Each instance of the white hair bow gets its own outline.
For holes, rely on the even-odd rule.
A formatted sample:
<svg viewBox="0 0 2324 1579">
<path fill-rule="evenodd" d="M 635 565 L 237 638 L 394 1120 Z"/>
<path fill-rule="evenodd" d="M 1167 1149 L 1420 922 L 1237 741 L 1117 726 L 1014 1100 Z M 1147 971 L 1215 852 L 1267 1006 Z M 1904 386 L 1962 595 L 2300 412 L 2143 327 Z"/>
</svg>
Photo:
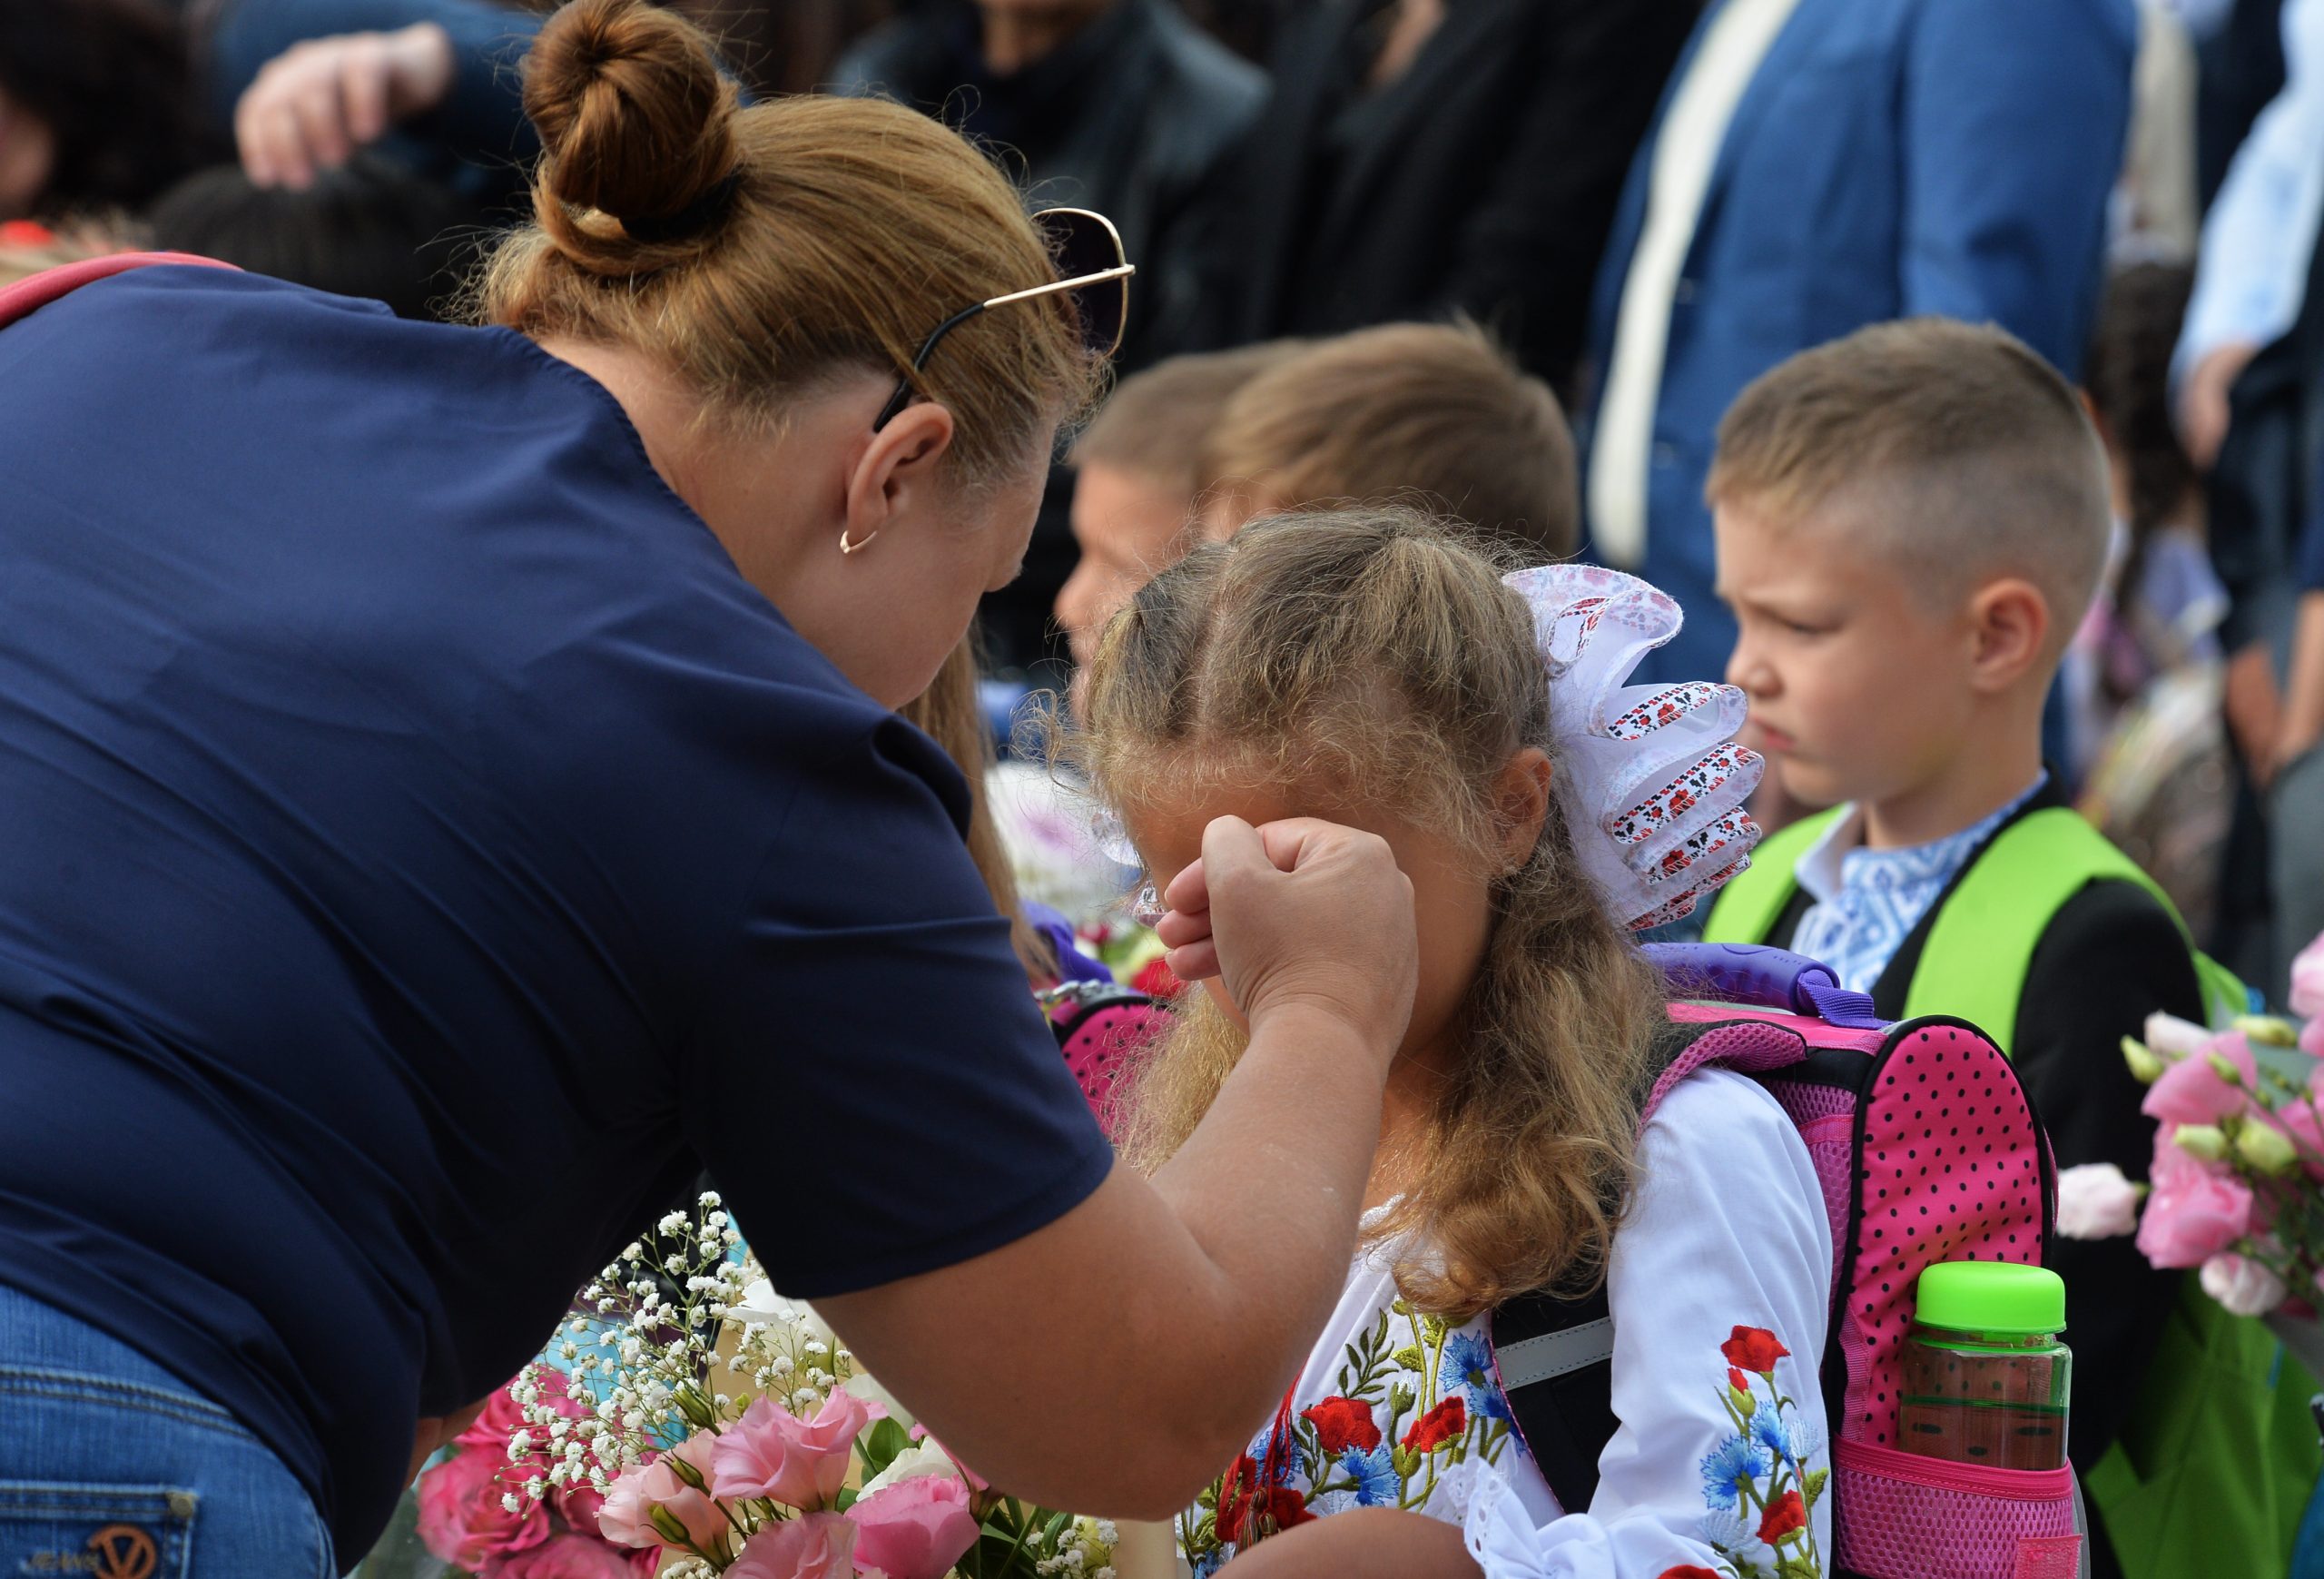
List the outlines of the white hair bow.
<svg viewBox="0 0 2324 1579">
<path fill-rule="evenodd" d="M 1623 684 L 1646 655 L 1678 634 L 1684 616 L 1674 599 L 1635 577 L 1593 566 L 1557 565 L 1518 571 L 1503 578 L 1532 609 L 1537 646 L 1550 672 L 1556 773 L 1553 783 L 1580 860 L 1616 922 L 1640 932 L 1680 918 L 1746 865 L 1761 833 L 1743 807 L 1762 776 L 1763 760 L 1731 738 L 1746 721 L 1748 701 L 1734 686 L 1700 681 L 1658 687 Z"/>
</svg>

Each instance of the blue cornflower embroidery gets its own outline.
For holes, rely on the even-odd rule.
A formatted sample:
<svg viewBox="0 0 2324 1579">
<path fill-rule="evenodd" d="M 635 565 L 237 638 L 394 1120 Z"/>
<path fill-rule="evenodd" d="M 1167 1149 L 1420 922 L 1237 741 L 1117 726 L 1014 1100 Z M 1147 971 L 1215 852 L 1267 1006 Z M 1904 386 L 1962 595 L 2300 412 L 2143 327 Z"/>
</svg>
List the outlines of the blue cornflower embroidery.
<svg viewBox="0 0 2324 1579">
<path fill-rule="evenodd" d="M 1343 1453 L 1339 1462 L 1341 1469 L 1355 1482 L 1353 1491 L 1358 1505 L 1364 1506 L 1397 1506 L 1401 1501 L 1402 1483 L 1393 1465 L 1391 1447 L 1384 1442 L 1367 1454 L 1351 1446 Z"/>
<path fill-rule="evenodd" d="M 1713 1508 L 1734 1509 L 1740 1499 L 1740 1485 L 1754 1483 L 1768 1472 L 1769 1464 L 1762 1449 L 1748 1438 L 1739 1435 L 1728 1436 L 1699 1462 L 1706 1500 Z"/>
<path fill-rule="evenodd" d="M 1751 1419 L 1751 1434 L 1755 1440 L 1777 1458 L 1795 1466 L 1798 1465 L 1799 1457 L 1789 1429 L 1775 1408 L 1761 1406 Z"/>
<path fill-rule="evenodd" d="M 1443 1354 L 1443 1370 L 1466 1396 L 1471 1414 L 1504 1421 L 1512 1418 L 1512 1412 L 1498 1378 L 1490 1345 L 1482 1335 L 1464 1331 L 1452 1333 L 1447 1340 Z"/>
</svg>

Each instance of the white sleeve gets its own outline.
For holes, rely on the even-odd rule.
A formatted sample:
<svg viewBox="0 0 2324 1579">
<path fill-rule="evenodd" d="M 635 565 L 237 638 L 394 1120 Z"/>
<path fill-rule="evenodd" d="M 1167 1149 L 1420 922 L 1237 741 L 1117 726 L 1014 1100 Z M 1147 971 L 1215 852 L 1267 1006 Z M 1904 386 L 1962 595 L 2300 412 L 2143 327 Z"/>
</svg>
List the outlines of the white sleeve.
<svg viewBox="0 0 2324 1579">
<path fill-rule="evenodd" d="M 2288 76 L 2285 85 L 2260 114 L 2235 154 L 2203 227 L 2195 284 L 2174 360 L 2174 378 L 2182 377 L 2203 357 L 2230 340 L 2264 345 L 2289 331 L 2300 310 L 2310 259 L 2324 208 L 2324 0 L 2288 0 L 2280 19 Z"/>
<path fill-rule="evenodd" d="M 1472 1492 L 1464 1526 L 1469 1549 L 1490 1579 L 1657 1579 L 1675 1567 L 1752 1577 L 1827 1573 L 1831 1562 L 1827 1427 L 1817 1373 L 1826 1334 L 1833 1250 L 1817 1175 L 1795 1128 L 1768 1092 L 1743 1076 L 1714 1070 L 1682 1081 L 1641 1135 L 1640 1193 L 1610 1253 L 1608 1290 L 1615 1333 L 1610 1387 L 1619 1428 L 1600 1458 L 1600 1481 L 1590 1510 L 1536 1525 L 1508 1483 L 1492 1475 Z"/>
</svg>

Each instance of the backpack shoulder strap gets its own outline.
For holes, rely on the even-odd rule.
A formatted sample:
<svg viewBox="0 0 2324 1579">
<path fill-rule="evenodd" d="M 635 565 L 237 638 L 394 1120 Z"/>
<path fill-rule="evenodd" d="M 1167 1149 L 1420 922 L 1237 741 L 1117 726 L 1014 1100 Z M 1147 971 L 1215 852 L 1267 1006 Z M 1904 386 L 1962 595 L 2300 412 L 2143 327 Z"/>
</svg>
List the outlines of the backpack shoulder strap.
<svg viewBox="0 0 2324 1579">
<path fill-rule="evenodd" d="M 1491 1312 L 1488 1331 L 1497 1373 L 1513 1427 L 1566 1512 L 1586 1512 L 1600 1483 L 1599 1458 L 1620 1426 L 1611 1406 L 1611 1366 L 1615 1332 L 1608 1293 L 1602 1281 L 1590 1295 L 1571 1299 L 1539 1291 L 1507 1301 Z M 1641 1104 L 1641 1126 L 1673 1084 L 1703 1067 L 1717 1065 L 1756 1075 L 1797 1062 L 1809 1052 L 1801 1032 L 1773 1020 L 1747 1019 L 1728 1021 L 1674 1022 L 1657 1039 L 1646 1074 L 1649 1084 Z M 1743 1032 L 1712 1040 L 1716 1030 Z"/>
<path fill-rule="evenodd" d="M 4 328 L 85 284 L 138 268 L 159 264 L 189 265 L 234 270 L 236 266 L 193 255 L 172 252 L 125 252 L 108 254 L 45 270 L 0 290 L 0 328 Z"/>
<path fill-rule="evenodd" d="M 2063 905 L 2094 881 L 2130 881 L 2150 893 L 2185 931 L 2174 907 L 2155 882 L 2076 812 L 2063 805 L 2033 812 L 2004 828 L 1974 860 L 1935 914 L 1906 996 L 1905 1018 L 1941 1014 L 1964 1018 L 1982 1029 L 2005 1054 L 2013 1053 L 2014 1032 L 2027 969 L 2040 940 Z M 2230 972 L 2197 952 L 2196 966 L 2213 1014 L 2240 1012 L 2248 996 Z"/>
<path fill-rule="evenodd" d="M 1704 929 L 1704 942 L 1760 944 L 1768 940 L 1797 889 L 1796 862 L 1838 816 L 1840 808 L 1832 808 L 1795 824 L 1765 839 L 1754 853 L 1750 866 L 1726 883 L 1715 900 Z"/>
</svg>

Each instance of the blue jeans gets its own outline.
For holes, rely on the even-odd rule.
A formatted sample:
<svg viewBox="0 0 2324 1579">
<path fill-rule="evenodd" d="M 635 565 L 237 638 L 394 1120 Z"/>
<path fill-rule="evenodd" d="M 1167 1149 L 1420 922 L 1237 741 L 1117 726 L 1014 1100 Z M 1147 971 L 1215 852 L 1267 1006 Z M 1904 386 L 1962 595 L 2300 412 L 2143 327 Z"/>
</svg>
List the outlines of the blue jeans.
<svg viewBox="0 0 2324 1579">
<path fill-rule="evenodd" d="M 0 1575 L 80 1576 L 84 1579 L 329 1579 L 337 1574 L 330 1538 L 310 1496 L 280 1458 L 227 1413 L 133 1350 L 60 1310 L 0 1285 Z"/>
</svg>

